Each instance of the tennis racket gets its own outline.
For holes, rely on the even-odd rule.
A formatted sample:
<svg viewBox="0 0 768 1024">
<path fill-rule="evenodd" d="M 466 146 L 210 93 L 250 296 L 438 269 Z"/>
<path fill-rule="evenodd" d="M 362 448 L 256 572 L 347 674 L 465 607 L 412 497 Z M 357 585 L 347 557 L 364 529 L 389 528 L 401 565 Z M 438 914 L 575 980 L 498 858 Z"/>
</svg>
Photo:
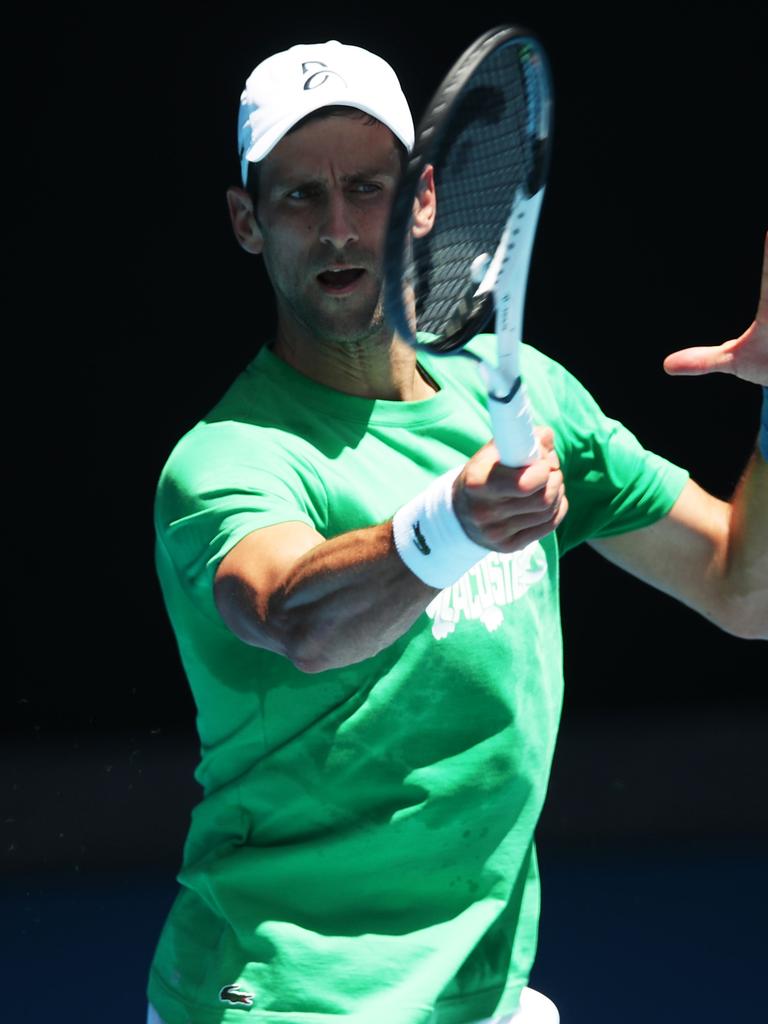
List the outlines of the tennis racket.
<svg viewBox="0 0 768 1024">
<path fill-rule="evenodd" d="M 484 34 L 459 58 L 439 87 L 419 125 L 413 153 L 394 199 L 385 247 L 384 312 L 399 335 L 413 347 L 437 355 L 463 354 L 477 362 L 487 389 L 493 434 L 503 465 L 526 466 L 539 455 L 529 405 L 520 374 L 519 353 L 527 277 L 546 180 L 550 151 L 552 95 L 548 61 L 540 44 L 528 30 L 503 25 Z M 430 164 L 435 169 L 436 217 L 429 233 L 414 238 L 412 217 L 423 174 Z M 496 313 L 497 362 L 485 361 L 462 347 L 485 328 Z"/>
</svg>

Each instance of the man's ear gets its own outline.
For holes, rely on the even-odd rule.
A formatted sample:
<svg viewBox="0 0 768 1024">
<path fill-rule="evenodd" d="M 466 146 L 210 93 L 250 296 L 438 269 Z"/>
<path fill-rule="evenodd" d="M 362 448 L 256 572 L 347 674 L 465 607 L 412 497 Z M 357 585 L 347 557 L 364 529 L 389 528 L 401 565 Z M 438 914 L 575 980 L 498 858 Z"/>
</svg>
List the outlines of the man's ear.
<svg viewBox="0 0 768 1024">
<path fill-rule="evenodd" d="M 226 197 L 233 230 L 239 245 L 247 252 L 254 254 L 260 254 L 263 246 L 263 235 L 254 214 L 252 197 L 244 188 L 233 186 L 227 190 Z"/>
<path fill-rule="evenodd" d="M 412 234 L 414 238 L 420 238 L 426 236 L 433 227 L 436 215 L 436 195 L 434 179 L 434 170 L 432 165 L 427 164 L 420 177 L 418 189 L 414 200 L 412 218 Z"/>
</svg>

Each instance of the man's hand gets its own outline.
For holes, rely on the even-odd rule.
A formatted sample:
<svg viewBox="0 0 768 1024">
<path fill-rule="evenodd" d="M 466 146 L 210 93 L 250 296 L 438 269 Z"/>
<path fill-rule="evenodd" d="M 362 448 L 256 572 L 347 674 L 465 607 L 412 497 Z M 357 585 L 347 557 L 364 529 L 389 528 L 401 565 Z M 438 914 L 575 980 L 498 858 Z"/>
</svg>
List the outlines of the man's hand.
<svg viewBox="0 0 768 1024">
<path fill-rule="evenodd" d="M 501 465 L 495 444 L 491 441 L 478 451 L 468 462 L 454 483 L 454 510 L 464 530 L 473 541 L 489 549 L 508 553 L 521 549 L 554 530 L 566 514 L 568 505 L 558 458 L 554 448 L 554 436 L 551 428 L 536 428 L 542 456 L 527 467 L 512 468 Z"/>
<path fill-rule="evenodd" d="M 760 296 L 755 320 L 741 336 L 718 346 L 688 348 L 669 355 L 664 362 L 664 370 L 670 375 L 699 375 L 714 372 L 728 373 L 755 384 L 768 386 L 768 237 L 767 233 L 764 250 Z"/>
<path fill-rule="evenodd" d="M 615 536 L 590 540 L 590 545 L 615 564 L 685 603 L 734 636 L 768 640 L 768 465 L 755 452 L 730 502 L 719 501 L 690 480 L 667 515 L 650 526 Z M 696 375 L 714 372 L 729 373 L 756 384 L 768 386 L 768 235 L 763 262 L 761 290 L 756 319 L 743 335 L 719 346 L 686 349 L 668 356 L 663 366 L 668 373 Z"/>
</svg>

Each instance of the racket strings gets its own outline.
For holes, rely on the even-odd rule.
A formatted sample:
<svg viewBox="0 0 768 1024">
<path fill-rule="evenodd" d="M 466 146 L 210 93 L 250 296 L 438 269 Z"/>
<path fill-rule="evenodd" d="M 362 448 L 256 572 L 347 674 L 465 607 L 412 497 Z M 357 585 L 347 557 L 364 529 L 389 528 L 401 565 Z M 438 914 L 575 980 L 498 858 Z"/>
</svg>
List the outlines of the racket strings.
<svg viewBox="0 0 768 1024">
<path fill-rule="evenodd" d="M 434 164 L 436 171 L 437 216 L 431 233 L 413 243 L 409 278 L 414 282 L 417 330 L 437 337 L 430 347 L 447 351 L 455 347 L 451 338 L 462 325 L 479 314 L 481 305 L 492 306 L 472 299 L 478 283 L 472 280 L 471 267 L 480 255 L 495 253 L 517 195 L 527 197 L 537 176 L 537 145 L 540 122 L 539 80 L 533 51 L 528 46 L 512 43 L 497 49 L 481 63 L 465 86 L 425 161 Z"/>
</svg>

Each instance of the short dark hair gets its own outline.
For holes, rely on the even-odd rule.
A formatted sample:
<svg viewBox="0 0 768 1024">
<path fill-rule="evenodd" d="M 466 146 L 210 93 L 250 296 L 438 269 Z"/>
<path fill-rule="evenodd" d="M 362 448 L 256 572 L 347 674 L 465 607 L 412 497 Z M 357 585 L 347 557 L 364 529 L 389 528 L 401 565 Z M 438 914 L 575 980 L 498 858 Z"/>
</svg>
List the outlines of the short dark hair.
<svg viewBox="0 0 768 1024">
<path fill-rule="evenodd" d="M 286 135 L 293 133 L 308 123 L 334 116 L 360 116 L 366 125 L 373 125 L 379 123 L 378 119 L 354 107 L 343 105 L 330 105 L 318 109 L 308 114 L 289 129 Z M 261 162 L 249 163 L 245 188 L 251 197 L 256 218 L 258 220 L 257 212 L 260 170 Z M 400 139 L 394 136 L 395 143 L 400 158 L 401 174 L 405 171 L 409 156 L 408 151 Z"/>
</svg>

